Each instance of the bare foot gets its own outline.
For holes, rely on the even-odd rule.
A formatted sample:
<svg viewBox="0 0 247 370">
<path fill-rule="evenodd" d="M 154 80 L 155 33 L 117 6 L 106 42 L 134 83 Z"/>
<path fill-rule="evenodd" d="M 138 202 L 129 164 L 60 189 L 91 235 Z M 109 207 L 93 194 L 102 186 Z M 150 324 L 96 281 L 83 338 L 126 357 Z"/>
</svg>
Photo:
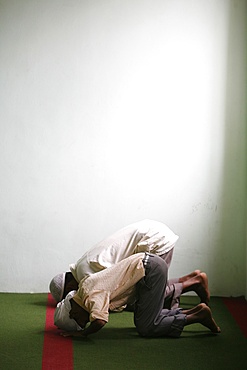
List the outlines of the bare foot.
<svg viewBox="0 0 247 370">
<path fill-rule="evenodd" d="M 200 273 L 183 282 L 183 286 L 182 293 L 187 293 L 185 292 L 193 291 L 197 293 L 197 294 L 200 298 L 202 303 L 206 303 L 208 306 L 210 298 L 210 294 L 208 286 L 208 279 L 206 273 L 202 272 L 200 272 Z"/>
<path fill-rule="evenodd" d="M 206 304 L 207 305 L 209 304 L 210 296 L 210 294 L 208 286 L 208 279 L 206 273 L 202 272 L 199 274 L 200 284 L 195 288 L 195 292 L 197 293 L 201 300 L 201 302 Z"/>
<path fill-rule="evenodd" d="M 212 313 L 209 307 L 205 305 L 204 306 L 200 312 L 199 311 L 199 315 L 201 312 L 202 318 L 201 324 L 208 328 L 214 333 L 220 333 L 221 331 L 220 327 L 218 326 L 212 316 Z"/>
<path fill-rule="evenodd" d="M 182 283 L 186 281 L 191 279 L 192 278 L 199 275 L 201 272 L 200 270 L 196 270 L 194 271 L 189 274 L 179 278 L 179 282 Z"/>
<path fill-rule="evenodd" d="M 198 304 L 198 305 L 192 308 L 185 310 L 183 308 L 182 312 L 183 314 L 190 315 L 196 313 L 197 313 L 202 309 L 203 305 L 204 304 Z"/>
<path fill-rule="evenodd" d="M 204 326 L 211 330 L 211 332 L 216 334 L 221 332 L 220 328 L 216 323 L 212 316 L 212 313 L 210 309 L 205 303 L 202 303 L 197 306 L 191 309 L 187 310 L 183 310 L 182 312 L 187 315 L 187 325 L 195 323 L 200 323 Z"/>
</svg>

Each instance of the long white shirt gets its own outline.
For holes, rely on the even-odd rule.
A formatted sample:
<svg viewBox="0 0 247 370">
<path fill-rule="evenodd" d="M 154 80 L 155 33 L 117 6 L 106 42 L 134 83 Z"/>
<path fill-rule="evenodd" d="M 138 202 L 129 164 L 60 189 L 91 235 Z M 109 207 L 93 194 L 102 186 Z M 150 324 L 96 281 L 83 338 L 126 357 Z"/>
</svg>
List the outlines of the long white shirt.
<svg viewBox="0 0 247 370">
<path fill-rule="evenodd" d="M 167 227 L 164 223 L 157 221 L 146 219 L 127 226 L 119 230 L 110 236 L 95 245 L 78 260 L 76 264 L 71 264 L 70 269 L 74 277 L 78 282 L 87 275 L 89 275 L 107 268 L 132 255 L 141 252 L 147 252 L 159 255 L 163 255 L 173 249 L 179 237 Z"/>
<path fill-rule="evenodd" d="M 127 303 L 135 291 L 135 285 L 145 274 L 145 270 L 142 261 L 145 255 L 144 253 L 139 253 L 130 256 L 116 264 L 104 270 L 86 277 L 80 281 L 79 287 L 73 299 L 90 314 L 90 320 L 91 322 L 97 319 L 108 321 L 109 309 L 112 311 L 120 308 Z"/>
</svg>

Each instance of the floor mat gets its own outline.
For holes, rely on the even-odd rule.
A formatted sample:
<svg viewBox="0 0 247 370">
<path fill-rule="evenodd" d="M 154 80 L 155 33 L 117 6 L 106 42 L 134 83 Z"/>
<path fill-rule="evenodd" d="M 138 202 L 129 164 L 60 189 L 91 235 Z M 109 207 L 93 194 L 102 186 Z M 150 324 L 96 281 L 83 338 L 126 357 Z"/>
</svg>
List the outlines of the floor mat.
<svg viewBox="0 0 247 370">
<path fill-rule="evenodd" d="M 230 297 L 232 298 L 223 298 L 223 300 L 229 311 L 232 315 L 245 336 L 246 339 L 247 337 L 247 302 L 244 297 L 240 297 L 234 298 Z"/>
<path fill-rule="evenodd" d="M 69 370 L 73 370 L 73 343 L 72 338 L 65 338 L 58 334 L 60 333 L 55 329 L 53 321 L 55 306 L 55 302 L 50 293 L 48 295 L 46 314 L 46 319 L 44 337 L 44 341 L 42 363 L 42 370 L 63 369 Z"/>
<path fill-rule="evenodd" d="M 0 368 L 4 370 L 40 369 L 45 370 L 124 370 L 128 369 L 143 370 L 161 369 L 172 370 L 190 370 L 194 368 L 205 369 L 246 370 L 246 360 L 247 340 L 243 330 L 234 316 L 242 318 L 241 323 L 246 322 L 246 300 L 244 306 L 240 306 L 235 299 L 231 299 L 231 311 L 225 299 L 212 296 L 210 304 L 215 319 L 222 330 L 221 335 L 214 335 L 200 324 L 195 324 L 185 327 L 180 339 L 164 338 L 154 338 L 146 339 L 139 337 L 133 323 L 133 313 L 126 312 L 111 314 L 109 322 L 102 330 L 87 339 L 65 338 L 59 335 L 59 331 L 53 324 L 53 315 L 56 306 L 49 294 L 47 302 L 47 294 L 15 294 L 1 293 L 0 298 L 0 307 L 2 314 L 0 337 Z M 199 302 L 197 297 L 183 296 L 181 300 L 181 307 L 188 308 L 195 305 Z"/>
</svg>

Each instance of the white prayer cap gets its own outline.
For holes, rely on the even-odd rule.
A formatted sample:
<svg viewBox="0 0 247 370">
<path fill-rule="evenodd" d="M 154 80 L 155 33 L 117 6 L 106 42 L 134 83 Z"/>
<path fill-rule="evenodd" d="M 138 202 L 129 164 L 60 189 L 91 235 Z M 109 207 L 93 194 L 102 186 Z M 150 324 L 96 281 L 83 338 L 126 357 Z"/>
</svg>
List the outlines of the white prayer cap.
<svg viewBox="0 0 247 370">
<path fill-rule="evenodd" d="M 71 308 L 70 300 L 76 293 L 76 291 L 72 291 L 67 294 L 67 296 L 62 301 L 57 304 L 57 307 L 54 314 L 54 323 L 57 327 L 66 331 L 77 331 L 82 330 L 82 329 L 73 318 L 72 320 L 69 315 Z"/>
<path fill-rule="evenodd" d="M 51 293 L 56 302 L 60 302 L 62 299 L 64 290 L 65 278 L 66 273 L 61 273 L 57 275 L 51 280 L 49 287 Z"/>
</svg>

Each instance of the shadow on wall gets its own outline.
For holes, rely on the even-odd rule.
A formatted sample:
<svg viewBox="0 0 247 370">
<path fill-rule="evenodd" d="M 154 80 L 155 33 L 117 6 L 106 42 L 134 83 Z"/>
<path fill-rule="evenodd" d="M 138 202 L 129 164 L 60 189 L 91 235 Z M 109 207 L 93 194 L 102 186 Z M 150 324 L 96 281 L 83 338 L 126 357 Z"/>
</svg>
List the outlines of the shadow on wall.
<svg viewBox="0 0 247 370">
<path fill-rule="evenodd" d="M 246 161 L 247 156 L 246 147 L 247 140 L 246 133 L 246 104 L 247 94 L 246 85 L 247 81 L 246 66 L 246 57 L 247 53 L 246 42 L 247 3 L 244 1 L 231 1 L 229 11 L 228 46 L 227 44 L 226 77 L 225 113 L 223 131 L 225 136 L 224 140 L 223 157 L 223 184 L 221 201 L 222 207 L 220 235 L 221 241 L 221 249 L 217 250 L 215 260 L 221 261 L 220 266 L 215 266 L 218 275 L 215 281 L 222 281 L 222 292 L 224 292 L 224 275 L 231 275 L 229 291 L 235 296 L 245 294 L 246 275 L 246 206 L 244 201 L 246 197 L 247 180 Z"/>
</svg>

